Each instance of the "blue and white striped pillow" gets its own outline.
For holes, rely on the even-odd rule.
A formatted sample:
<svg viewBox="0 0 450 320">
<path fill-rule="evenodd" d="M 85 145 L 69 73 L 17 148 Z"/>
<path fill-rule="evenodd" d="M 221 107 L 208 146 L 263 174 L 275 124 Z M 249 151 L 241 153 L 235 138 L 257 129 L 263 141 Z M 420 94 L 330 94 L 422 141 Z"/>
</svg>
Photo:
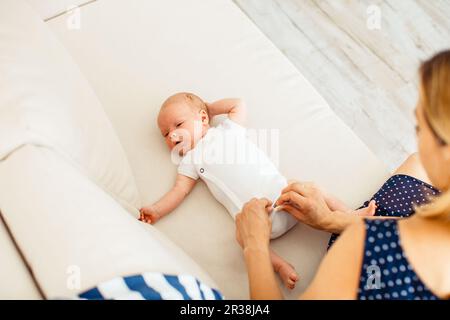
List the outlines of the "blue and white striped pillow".
<svg viewBox="0 0 450 320">
<path fill-rule="evenodd" d="M 118 277 L 100 284 L 95 287 L 80 294 L 78 298 L 90 300 L 101 300 L 105 299 L 122 300 L 223 300 L 222 294 L 217 290 L 209 287 L 191 275 L 167 275 L 160 273 L 149 272 L 132 276 Z"/>
</svg>

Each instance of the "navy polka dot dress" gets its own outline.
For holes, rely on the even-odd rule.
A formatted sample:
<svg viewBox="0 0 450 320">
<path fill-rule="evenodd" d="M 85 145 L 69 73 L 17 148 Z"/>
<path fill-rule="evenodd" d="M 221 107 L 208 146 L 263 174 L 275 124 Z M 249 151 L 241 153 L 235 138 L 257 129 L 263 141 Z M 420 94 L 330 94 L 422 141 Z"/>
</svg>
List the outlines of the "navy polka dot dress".
<svg viewBox="0 0 450 320">
<path fill-rule="evenodd" d="M 437 298 L 420 280 L 409 263 L 404 253 L 398 233 L 398 220 L 366 220 L 366 236 L 363 262 L 358 293 L 358 298 L 362 300 L 397 299 L 405 300 L 414 299 L 433 300 Z M 415 178 L 405 175 L 395 175 L 390 178 L 374 196 L 360 208 L 367 207 L 371 200 L 375 200 L 377 204 L 375 216 L 408 217 L 414 214 L 414 206 L 427 203 L 431 197 L 439 195 L 439 191 L 432 186 Z M 331 235 L 329 246 L 337 239 L 338 235 Z"/>
<path fill-rule="evenodd" d="M 438 299 L 426 286 L 418 277 L 409 263 L 402 247 L 398 232 L 398 220 L 366 220 L 366 238 L 363 262 L 358 293 L 358 300 L 436 300 Z"/>
</svg>

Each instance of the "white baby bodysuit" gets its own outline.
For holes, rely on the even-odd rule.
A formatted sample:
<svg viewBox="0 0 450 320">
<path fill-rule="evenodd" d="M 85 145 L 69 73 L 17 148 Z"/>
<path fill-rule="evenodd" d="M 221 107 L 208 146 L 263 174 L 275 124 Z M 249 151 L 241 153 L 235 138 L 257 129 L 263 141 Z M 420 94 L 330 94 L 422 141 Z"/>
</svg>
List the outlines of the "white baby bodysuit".
<svg viewBox="0 0 450 320">
<path fill-rule="evenodd" d="M 213 195 L 229 212 L 233 218 L 240 212 L 244 204 L 253 198 L 267 198 L 274 202 L 279 198 L 282 189 L 287 186 L 287 182 L 265 153 L 246 137 L 246 129 L 228 118 L 216 127 L 211 127 L 203 137 L 192 150 L 188 151 L 179 164 L 178 173 L 196 180 L 200 178 L 204 181 Z M 280 236 L 293 227 L 298 221 L 289 214 L 282 211 L 276 211 L 271 214 L 272 222 L 272 239 Z"/>
</svg>

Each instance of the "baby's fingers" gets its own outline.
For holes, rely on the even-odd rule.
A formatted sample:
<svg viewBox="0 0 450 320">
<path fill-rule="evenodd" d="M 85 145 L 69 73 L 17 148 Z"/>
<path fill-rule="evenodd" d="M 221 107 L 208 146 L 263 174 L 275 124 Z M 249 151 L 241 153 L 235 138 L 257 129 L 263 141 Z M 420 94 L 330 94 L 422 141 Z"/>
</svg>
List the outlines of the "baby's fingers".
<svg viewBox="0 0 450 320">
<path fill-rule="evenodd" d="M 150 224 L 151 224 L 151 219 L 149 217 L 145 216 L 143 219 L 143 222 Z"/>
</svg>

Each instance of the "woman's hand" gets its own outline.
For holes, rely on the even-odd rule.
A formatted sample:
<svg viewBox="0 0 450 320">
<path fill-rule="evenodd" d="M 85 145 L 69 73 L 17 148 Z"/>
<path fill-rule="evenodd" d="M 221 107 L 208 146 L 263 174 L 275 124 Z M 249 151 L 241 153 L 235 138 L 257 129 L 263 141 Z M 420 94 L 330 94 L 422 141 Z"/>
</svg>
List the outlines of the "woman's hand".
<svg viewBox="0 0 450 320">
<path fill-rule="evenodd" d="M 268 214 L 272 211 L 271 201 L 264 199 L 253 199 L 244 205 L 242 212 L 236 216 L 236 236 L 239 243 L 244 251 L 244 257 L 248 272 L 250 297 L 252 299 L 265 300 L 282 299 L 283 297 L 277 283 L 270 257 L 269 245 L 271 230 L 271 221 Z"/>
<path fill-rule="evenodd" d="M 288 212 L 300 221 L 316 229 L 337 233 L 341 233 L 347 225 L 351 216 L 341 212 L 331 211 L 327 204 L 324 196 L 320 190 L 312 183 L 304 183 L 294 182 L 289 184 L 286 188 L 282 190 L 282 194 L 276 203 L 276 206 L 281 206 L 282 209 Z"/>
<path fill-rule="evenodd" d="M 236 236 L 237 240 L 243 249 L 252 248 L 268 248 L 270 239 L 271 229 L 271 222 L 269 215 L 272 210 L 272 203 L 267 199 L 256 199 L 254 198 L 244 205 L 242 212 L 236 216 Z"/>
</svg>

